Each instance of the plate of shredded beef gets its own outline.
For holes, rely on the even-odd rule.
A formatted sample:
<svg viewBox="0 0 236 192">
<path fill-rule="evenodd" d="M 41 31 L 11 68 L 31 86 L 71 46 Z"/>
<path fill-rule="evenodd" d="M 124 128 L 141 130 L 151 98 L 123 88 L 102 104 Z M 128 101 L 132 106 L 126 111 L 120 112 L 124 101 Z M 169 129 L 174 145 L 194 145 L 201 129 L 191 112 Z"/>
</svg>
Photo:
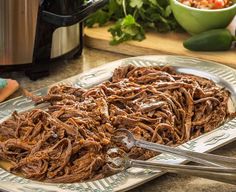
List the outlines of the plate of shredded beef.
<svg viewBox="0 0 236 192">
<path fill-rule="evenodd" d="M 1 104 L 0 125 L 0 161 L 7 162 L 7 166 L 3 163 L 0 172 L 0 179 L 5 181 L 6 191 L 11 182 L 17 183 L 19 191 L 23 191 L 25 187 L 35 187 L 41 189 L 95 191 L 117 191 L 133 187 L 164 173 L 132 168 L 125 172 L 117 173 L 112 172 L 106 162 L 106 151 L 117 145 L 111 139 L 116 129 L 125 128 L 132 132 L 136 138 L 152 142 L 200 152 L 207 152 L 234 140 L 236 136 L 234 129 L 235 125 L 235 90 L 236 83 L 235 70 L 220 64 L 186 57 L 166 56 L 147 56 L 116 61 L 91 70 L 33 93 L 25 92 L 26 97 L 21 97 Z M 184 163 L 183 159 L 173 157 L 134 147 L 126 152 L 130 158 L 145 160 L 162 161 L 173 163 Z"/>
</svg>

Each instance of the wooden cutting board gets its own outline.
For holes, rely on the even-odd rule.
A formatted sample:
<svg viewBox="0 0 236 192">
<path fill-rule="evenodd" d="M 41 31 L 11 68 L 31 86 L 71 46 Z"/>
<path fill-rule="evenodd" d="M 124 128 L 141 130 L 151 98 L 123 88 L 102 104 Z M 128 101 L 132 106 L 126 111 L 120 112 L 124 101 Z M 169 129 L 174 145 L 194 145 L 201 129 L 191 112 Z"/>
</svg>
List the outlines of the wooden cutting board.
<svg viewBox="0 0 236 192">
<path fill-rule="evenodd" d="M 210 60 L 225 64 L 232 67 L 236 68 L 236 48 L 229 51 L 219 52 L 194 52 L 186 50 L 181 43 L 188 38 L 189 38 L 189 34 L 183 34 L 171 32 L 172 33 L 163 34 L 152 32 L 146 33 L 146 39 L 140 42 L 134 41 L 126 42 L 121 44 L 117 46 L 112 46 L 108 44 L 111 38 L 111 34 L 107 31 L 110 26 L 105 26 L 107 27 L 87 28 L 85 30 L 85 44 L 87 47 L 99 49 L 117 53 L 120 53 L 132 56 L 149 55 L 167 54 L 176 55 L 182 55 L 196 57 L 203 59 Z M 236 27 L 236 17 L 229 28 L 234 31 Z"/>
</svg>

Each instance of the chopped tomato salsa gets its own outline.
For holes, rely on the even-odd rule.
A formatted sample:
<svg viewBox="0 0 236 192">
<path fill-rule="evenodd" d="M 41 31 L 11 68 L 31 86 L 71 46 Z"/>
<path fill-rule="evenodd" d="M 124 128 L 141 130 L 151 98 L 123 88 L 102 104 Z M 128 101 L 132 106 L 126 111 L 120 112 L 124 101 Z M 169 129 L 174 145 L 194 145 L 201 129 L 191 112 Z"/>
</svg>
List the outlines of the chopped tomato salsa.
<svg viewBox="0 0 236 192">
<path fill-rule="evenodd" d="M 228 7 L 232 5 L 234 3 L 230 0 L 180 0 L 180 2 L 191 7 L 193 7 L 203 9 L 219 9 Z"/>
</svg>

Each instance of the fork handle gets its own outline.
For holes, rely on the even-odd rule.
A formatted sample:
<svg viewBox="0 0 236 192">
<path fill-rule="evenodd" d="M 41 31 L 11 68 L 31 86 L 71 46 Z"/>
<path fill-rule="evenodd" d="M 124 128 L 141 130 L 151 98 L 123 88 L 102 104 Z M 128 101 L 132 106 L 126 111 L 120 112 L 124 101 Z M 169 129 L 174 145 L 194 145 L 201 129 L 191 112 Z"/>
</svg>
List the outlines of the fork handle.
<svg viewBox="0 0 236 192">
<path fill-rule="evenodd" d="M 202 153 L 195 152 L 181 149 L 177 148 L 170 147 L 168 146 L 155 143 L 153 143 L 141 140 L 135 140 L 135 146 L 163 153 L 167 153 L 175 155 L 181 157 L 183 157 L 191 161 L 199 163 L 204 165 L 218 167 L 235 167 L 236 169 L 236 159 L 234 158 L 226 157 L 217 155 Z"/>
<path fill-rule="evenodd" d="M 200 177 L 204 178 L 223 182 L 236 185 L 236 168 L 215 167 L 196 166 L 192 165 L 183 165 L 167 164 L 152 162 L 136 160 L 129 160 L 129 167 L 134 167 L 160 170 L 162 171 L 174 173 L 183 174 Z"/>
</svg>

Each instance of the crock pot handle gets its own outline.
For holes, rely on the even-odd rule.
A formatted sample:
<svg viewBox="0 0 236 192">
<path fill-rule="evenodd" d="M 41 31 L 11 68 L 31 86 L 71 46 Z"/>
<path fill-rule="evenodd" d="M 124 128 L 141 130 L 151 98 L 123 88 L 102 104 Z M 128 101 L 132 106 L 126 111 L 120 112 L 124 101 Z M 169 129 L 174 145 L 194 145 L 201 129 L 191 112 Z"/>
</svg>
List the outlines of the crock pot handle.
<svg viewBox="0 0 236 192">
<path fill-rule="evenodd" d="M 90 1 L 80 8 L 80 10 L 73 14 L 69 15 L 61 15 L 57 14 L 47 11 L 43 10 L 42 13 L 42 18 L 48 23 L 50 23 L 56 26 L 69 26 L 77 23 L 84 20 L 87 17 L 92 13 L 101 8 L 107 3 L 108 3 L 109 0 L 90 0 Z"/>
</svg>

